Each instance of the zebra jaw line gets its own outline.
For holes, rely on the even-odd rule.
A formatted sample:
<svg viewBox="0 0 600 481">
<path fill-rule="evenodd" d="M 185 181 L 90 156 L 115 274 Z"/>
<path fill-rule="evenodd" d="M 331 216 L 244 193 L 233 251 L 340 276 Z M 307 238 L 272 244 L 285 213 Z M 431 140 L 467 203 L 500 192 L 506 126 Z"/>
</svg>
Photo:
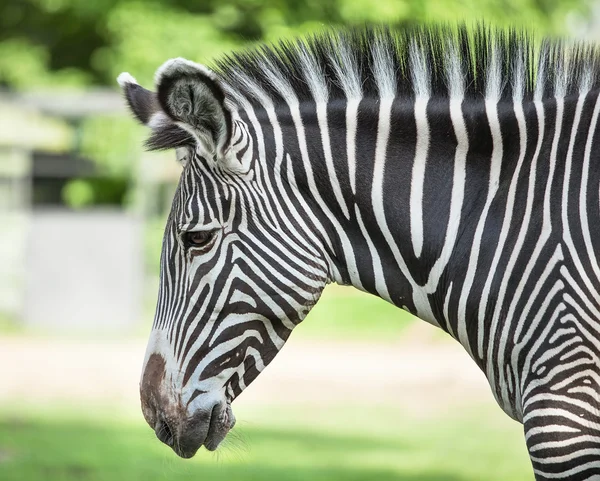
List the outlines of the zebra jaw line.
<svg viewBox="0 0 600 481">
<path fill-rule="evenodd" d="M 483 371 L 502 410 L 522 424 L 536 479 L 591 479 L 600 477 L 600 268 L 596 254 L 600 249 L 600 150 L 597 125 L 600 112 L 600 55 L 595 47 L 548 41 L 536 45 L 526 34 L 479 29 L 422 27 L 398 30 L 379 28 L 333 31 L 301 41 L 260 48 L 227 57 L 212 70 L 184 59 L 170 60 L 156 71 L 156 92 L 144 89 L 127 73 L 118 78 L 133 115 L 150 129 L 148 149 L 175 149 L 183 169 L 165 231 L 157 308 L 140 387 L 144 415 L 158 437 L 182 457 L 192 457 L 201 446 L 215 450 L 235 423 L 230 404 L 269 363 L 316 302 L 327 282 L 348 284 L 381 297 L 439 327 L 459 341 Z"/>
</svg>

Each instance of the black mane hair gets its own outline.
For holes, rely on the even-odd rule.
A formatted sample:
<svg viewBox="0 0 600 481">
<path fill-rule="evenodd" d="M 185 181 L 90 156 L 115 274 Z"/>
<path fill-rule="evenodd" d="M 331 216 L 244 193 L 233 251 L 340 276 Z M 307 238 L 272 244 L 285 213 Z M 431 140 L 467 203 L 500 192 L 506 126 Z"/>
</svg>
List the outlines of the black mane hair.
<svg viewBox="0 0 600 481">
<path fill-rule="evenodd" d="M 377 77 L 381 75 L 381 59 L 385 59 L 394 84 L 396 96 L 414 97 L 422 87 L 432 96 L 448 97 L 458 89 L 463 97 L 490 97 L 490 90 L 498 100 L 518 97 L 524 99 L 539 99 L 583 93 L 600 87 L 600 56 L 598 47 L 583 43 L 570 43 L 563 40 L 549 39 L 536 40 L 527 32 L 514 29 L 503 30 L 481 25 L 470 28 L 464 25 L 454 27 L 437 25 L 400 28 L 380 26 L 331 30 L 301 39 L 260 46 L 225 57 L 216 63 L 215 70 L 223 79 L 228 90 L 242 96 L 254 105 L 263 94 L 275 101 L 283 100 L 282 86 L 293 91 L 299 101 L 315 100 L 311 85 L 316 79 L 326 89 L 329 99 L 348 97 L 348 89 L 340 77 L 349 72 L 359 82 L 362 97 L 379 97 L 381 92 Z M 422 70 L 420 76 L 414 74 L 417 66 Z"/>
</svg>

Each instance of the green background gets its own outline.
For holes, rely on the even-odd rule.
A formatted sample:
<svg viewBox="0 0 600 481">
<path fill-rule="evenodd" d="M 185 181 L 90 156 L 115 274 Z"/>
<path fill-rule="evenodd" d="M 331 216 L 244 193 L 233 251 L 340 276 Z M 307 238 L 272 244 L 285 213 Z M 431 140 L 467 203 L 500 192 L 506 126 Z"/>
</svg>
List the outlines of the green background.
<svg viewBox="0 0 600 481">
<path fill-rule="evenodd" d="M 191 461 L 182 461 L 154 438 L 135 405 L 126 409 L 111 405 L 84 405 L 75 401 L 47 405 L 32 399 L 15 399 L 0 404 L 0 481 L 74 480 L 353 480 L 444 481 L 533 479 L 519 425 L 508 419 L 490 399 L 487 403 L 470 402 L 467 395 L 458 410 L 436 410 L 417 419 L 396 409 L 393 404 L 378 406 L 355 404 L 351 399 L 339 406 L 257 406 L 236 413 L 241 421 L 223 450 L 214 455 L 203 451 Z M 501 26 L 518 25 L 540 34 L 572 37 L 594 31 L 593 2 L 576 0 L 149 0 L 1 0 L 0 5 L 0 88 L 12 93 L 70 91 L 116 87 L 115 77 L 126 70 L 150 88 L 155 69 L 167 59 L 181 56 L 206 64 L 220 55 L 264 41 L 271 42 L 336 26 L 381 22 L 401 25 L 420 22 L 482 21 Z M 335 340 L 344 339 L 376 345 L 400 340 L 415 322 L 410 316 L 377 299 L 343 290 L 330 289 L 295 335 L 306 339 Z M 144 130 L 124 116 L 98 116 L 85 119 L 77 134 L 78 149 L 96 162 L 105 173 L 127 184 L 135 178 L 135 161 L 140 155 Z M 86 180 L 75 180 L 64 189 L 65 200 L 73 208 L 82 207 L 111 192 Z M 152 272 L 156 273 L 164 218 L 150 219 L 146 227 L 146 248 Z M 0 336 L 45 336 L 53 334 L 24 332 L 0 317 Z M 436 343 L 446 342 L 441 333 L 427 336 L 427 348 L 435 352 Z M 10 359 L 3 359 L 0 351 L 0 369 L 10 369 Z"/>
</svg>

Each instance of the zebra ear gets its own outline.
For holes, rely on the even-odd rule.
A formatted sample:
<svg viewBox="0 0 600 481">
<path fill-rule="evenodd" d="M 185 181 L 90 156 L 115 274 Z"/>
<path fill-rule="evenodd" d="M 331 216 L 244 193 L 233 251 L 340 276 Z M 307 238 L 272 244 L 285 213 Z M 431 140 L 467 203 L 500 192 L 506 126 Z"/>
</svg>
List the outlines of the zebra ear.
<svg viewBox="0 0 600 481">
<path fill-rule="evenodd" d="M 160 111 L 160 106 L 156 94 L 140 86 L 135 79 L 128 73 L 124 72 L 117 77 L 117 81 L 121 87 L 128 105 L 134 116 L 143 124 L 148 125 L 152 116 Z"/>
<path fill-rule="evenodd" d="M 203 66 L 181 58 L 176 58 L 168 61 L 157 70 L 155 77 L 157 89 L 157 98 L 161 108 L 174 123 L 191 134 L 208 153 L 220 159 L 224 158 L 230 142 L 232 129 L 232 115 L 225 103 L 225 94 L 215 73 Z"/>
<path fill-rule="evenodd" d="M 176 148 L 188 145 L 193 145 L 194 141 L 190 134 L 173 123 L 173 122 L 162 110 L 156 93 L 141 87 L 133 77 L 128 73 L 122 73 L 118 76 L 117 81 L 121 87 L 128 105 L 135 118 L 152 129 L 152 134 L 146 142 L 146 146 L 151 150 L 158 150 Z"/>
</svg>

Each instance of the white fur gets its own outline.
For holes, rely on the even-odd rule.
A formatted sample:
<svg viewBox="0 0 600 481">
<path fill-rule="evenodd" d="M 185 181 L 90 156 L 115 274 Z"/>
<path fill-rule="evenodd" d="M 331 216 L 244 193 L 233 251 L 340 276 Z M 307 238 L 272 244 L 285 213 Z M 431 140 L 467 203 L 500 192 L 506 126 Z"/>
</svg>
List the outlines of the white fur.
<svg viewBox="0 0 600 481">
<path fill-rule="evenodd" d="M 503 79 L 502 78 L 502 69 L 501 64 L 502 60 L 499 53 L 500 49 L 496 43 L 494 38 L 491 42 L 491 51 L 487 68 L 487 74 L 485 90 L 485 94 L 486 100 L 496 102 L 500 99 L 501 95 Z"/>
<path fill-rule="evenodd" d="M 268 59 L 264 59 L 263 64 L 263 71 L 268 81 L 277 91 L 284 98 L 297 102 L 297 97 L 295 92 L 287 80 L 281 76 L 276 68 Z M 253 80 L 247 79 L 247 84 L 250 91 L 255 92 L 255 98 L 259 99 L 264 98 L 267 94 L 259 87 L 255 84 Z M 245 80 L 245 77 L 240 77 Z"/>
<path fill-rule="evenodd" d="M 513 98 L 515 102 L 519 102 L 523 100 L 524 94 L 526 87 L 525 83 L 526 69 L 526 53 L 525 49 L 521 46 L 518 51 L 517 56 L 514 60 L 514 77 L 512 82 L 513 88 Z"/>
<path fill-rule="evenodd" d="M 461 59 L 459 51 L 457 47 L 455 39 L 449 39 L 447 42 L 447 56 L 444 63 L 450 98 L 453 99 L 462 99 L 464 96 L 464 76 L 462 70 Z"/>
<path fill-rule="evenodd" d="M 173 121 L 162 111 L 157 111 L 150 117 L 147 126 L 154 130 L 158 130 L 166 127 L 170 125 Z"/>
<path fill-rule="evenodd" d="M 429 68 L 422 53 L 422 46 L 417 44 L 417 40 L 413 40 L 410 44 L 409 48 L 410 68 L 415 96 L 419 98 L 429 98 L 431 94 L 431 88 Z"/>
<path fill-rule="evenodd" d="M 590 65 L 586 65 L 585 69 L 581 72 L 579 80 L 579 91 L 581 95 L 588 93 L 592 89 L 593 85 L 593 81 L 594 73 Z"/>
<path fill-rule="evenodd" d="M 173 75 L 179 73 L 187 73 L 195 71 L 204 75 L 215 81 L 218 81 L 214 72 L 203 65 L 194 62 L 180 57 L 168 60 L 161 65 L 157 70 L 154 77 L 155 84 L 159 85 L 163 77 Z"/>
<path fill-rule="evenodd" d="M 337 51 L 331 51 L 330 56 L 337 79 L 348 100 L 354 100 L 362 98 L 362 85 L 360 77 L 355 53 L 349 49 L 347 44 L 342 37 L 338 36 L 336 45 Z"/>
<path fill-rule="evenodd" d="M 562 68 L 557 72 L 555 82 L 555 96 L 558 97 L 563 98 L 567 95 L 567 91 L 569 86 L 571 74 L 570 76 L 570 57 L 566 55 L 562 58 L 564 63 Z"/>
<path fill-rule="evenodd" d="M 385 45 L 381 37 L 378 37 L 371 50 L 373 58 L 373 71 L 380 97 L 384 99 L 396 97 L 396 76 L 394 62 L 391 53 L 392 46 Z"/>
<path fill-rule="evenodd" d="M 314 56 L 309 53 L 305 48 L 301 48 L 299 57 L 303 66 L 302 70 L 304 74 L 304 78 L 308 85 L 311 93 L 317 104 L 327 103 L 329 96 L 329 91 L 321 68 L 315 60 Z"/>
<path fill-rule="evenodd" d="M 537 102 L 542 102 L 544 95 L 544 91 L 545 79 L 547 68 L 547 52 L 548 48 L 549 47 L 545 46 L 541 49 L 537 71 L 536 81 L 534 93 L 534 100 Z"/>
<path fill-rule="evenodd" d="M 127 84 L 134 84 L 139 85 L 137 81 L 132 75 L 127 72 L 122 72 L 116 79 L 121 88 L 125 88 Z"/>
</svg>

